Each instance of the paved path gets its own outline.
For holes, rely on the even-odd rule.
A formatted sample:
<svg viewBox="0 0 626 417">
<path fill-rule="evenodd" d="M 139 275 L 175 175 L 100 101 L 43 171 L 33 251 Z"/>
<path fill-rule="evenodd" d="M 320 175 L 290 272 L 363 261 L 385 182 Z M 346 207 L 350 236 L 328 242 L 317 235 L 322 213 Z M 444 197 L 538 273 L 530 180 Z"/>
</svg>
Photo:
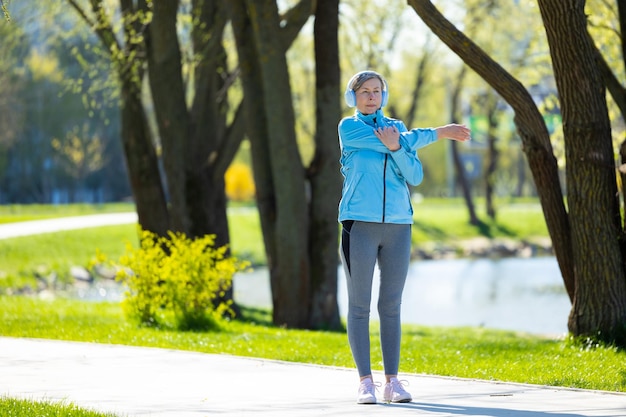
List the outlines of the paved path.
<svg viewBox="0 0 626 417">
<path fill-rule="evenodd" d="M 418 375 L 403 375 L 414 398 L 414 402 L 403 404 L 356 405 L 356 370 L 348 369 L 152 348 L 0 337 L 0 394 L 31 399 L 62 400 L 87 408 L 116 413 L 121 417 L 151 416 L 156 417 L 249 416 L 293 417 L 308 416 L 410 416 L 451 417 L 479 416 L 490 417 L 626 417 L 626 395 L 605 392 L 552 388 L 540 386 Z"/>
<path fill-rule="evenodd" d="M 137 223 L 137 214 L 134 212 L 125 212 L 123 213 L 110 213 L 76 216 L 59 218 L 0 224 L 0 239 L 4 239 L 23 236 L 69 230 L 113 225 Z"/>
</svg>

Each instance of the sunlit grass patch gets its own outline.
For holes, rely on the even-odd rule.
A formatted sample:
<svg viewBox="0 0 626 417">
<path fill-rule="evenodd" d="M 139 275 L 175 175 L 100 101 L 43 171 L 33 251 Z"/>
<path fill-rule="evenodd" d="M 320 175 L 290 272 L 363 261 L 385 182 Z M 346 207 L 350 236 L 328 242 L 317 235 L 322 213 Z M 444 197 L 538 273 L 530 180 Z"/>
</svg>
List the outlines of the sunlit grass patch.
<svg viewBox="0 0 626 417">
<path fill-rule="evenodd" d="M 72 403 L 64 402 L 58 402 L 47 400 L 43 400 L 21 399 L 9 397 L 0 397 L 0 415 L 11 417 L 36 417 L 40 416 L 53 417 L 118 417 L 119 415 L 108 413 L 103 413 L 94 411 L 80 407 Z"/>
<path fill-rule="evenodd" d="M 118 303 L 89 302 L 61 299 L 47 301 L 26 297 L 0 297 L 0 336 L 43 338 L 154 347 L 250 357 L 353 368 L 354 364 L 345 333 L 287 329 L 270 325 L 269 313 L 243 308 L 244 318 L 227 323 L 222 331 L 204 332 L 181 332 L 138 327 L 125 320 L 121 307 Z M 403 327 L 400 373 L 425 374 L 612 391 L 626 392 L 626 352 L 609 346 L 582 345 L 567 338 L 549 338 L 515 332 L 471 327 L 431 327 L 408 325 Z M 372 323 L 371 330 L 373 370 L 382 370 L 377 323 Z"/>
</svg>

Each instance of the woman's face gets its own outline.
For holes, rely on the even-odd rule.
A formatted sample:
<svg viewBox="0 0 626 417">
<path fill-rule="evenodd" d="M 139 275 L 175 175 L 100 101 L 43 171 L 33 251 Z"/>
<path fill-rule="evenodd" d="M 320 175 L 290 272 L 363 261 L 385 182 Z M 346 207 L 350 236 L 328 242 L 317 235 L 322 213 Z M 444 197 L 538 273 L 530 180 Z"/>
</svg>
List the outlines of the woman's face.
<svg viewBox="0 0 626 417">
<path fill-rule="evenodd" d="M 363 114 L 373 114 L 381 107 L 382 101 L 382 95 L 383 87 L 381 81 L 377 78 L 371 78 L 363 83 L 359 89 L 355 91 L 356 99 L 356 108 Z"/>
</svg>

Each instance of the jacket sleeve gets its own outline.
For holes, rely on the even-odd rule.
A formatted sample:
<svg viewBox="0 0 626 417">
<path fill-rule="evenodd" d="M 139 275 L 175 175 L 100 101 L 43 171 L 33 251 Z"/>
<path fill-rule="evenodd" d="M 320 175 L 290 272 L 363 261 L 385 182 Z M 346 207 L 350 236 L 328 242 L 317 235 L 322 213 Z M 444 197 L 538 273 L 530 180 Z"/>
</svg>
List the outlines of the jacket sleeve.
<svg viewBox="0 0 626 417">
<path fill-rule="evenodd" d="M 415 128 L 408 131 L 403 122 L 399 121 L 396 126 L 400 132 L 400 144 L 406 149 L 413 151 L 415 151 L 437 141 L 437 134 L 435 130 L 431 128 Z"/>
<path fill-rule="evenodd" d="M 419 185 L 423 179 L 423 168 L 416 151 L 408 151 L 402 147 L 400 149 L 394 152 L 390 152 L 390 154 L 405 180 L 411 185 L 414 186 Z"/>
<path fill-rule="evenodd" d="M 373 128 L 362 122 L 351 118 L 344 118 L 339 124 L 338 131 L 340 142 L 342 149 L 347 148 L 366 149 L 383 153 L 391 153 L 391 151 L 375 136 Z"/>
</svg>

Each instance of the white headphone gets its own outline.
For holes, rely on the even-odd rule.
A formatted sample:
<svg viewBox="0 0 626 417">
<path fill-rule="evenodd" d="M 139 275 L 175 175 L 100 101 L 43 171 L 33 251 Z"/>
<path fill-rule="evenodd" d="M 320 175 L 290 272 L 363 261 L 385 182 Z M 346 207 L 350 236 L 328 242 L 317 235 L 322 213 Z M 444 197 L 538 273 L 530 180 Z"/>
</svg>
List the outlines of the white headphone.
<svg viewBox="0 0 626 417">
<path fill-rule="evenodd" d="M 388 88 L 386 80 L 379 74 L 374 71 L 370 71 L 366 70 L 357 73 L 348 81 L 344 95 L 345 103 L 350 107 L 356 107 L 356 93 L 351 87 L 359 78 L 365 75 L 370 75 L 373 77 L 379 78 L 382 82 L 383 86 L 381 106 L 382 107 L 386 106 L 388 101 Z"/>
</svg>

